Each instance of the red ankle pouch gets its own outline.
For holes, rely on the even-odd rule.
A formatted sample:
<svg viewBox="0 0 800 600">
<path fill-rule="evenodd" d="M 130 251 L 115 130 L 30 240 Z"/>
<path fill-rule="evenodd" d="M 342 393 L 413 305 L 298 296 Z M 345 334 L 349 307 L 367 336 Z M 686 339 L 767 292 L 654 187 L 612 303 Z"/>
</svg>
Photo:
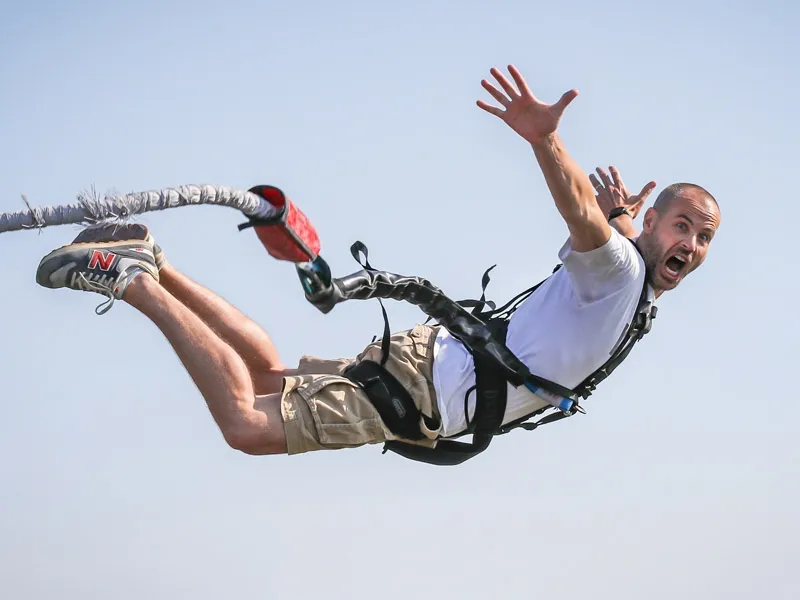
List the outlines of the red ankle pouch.
<svg viewBox="0 0 800 600">
<path fill-rule="evenodd" d="M 240 230 L 249 227 L 254 227 L 258 237 L 270 255 L 277 259 L 295 262 L 306 262 L 313 261 L 318 255 L 320 251 L 320 242 L 317 232 L 305 214 L 297 208 L 281 190 L 273 186 L 265 185 L 253 186 L 249 191 L 261 197 L 278 210 L 276 216 L 263 219 L 253 219 L 249 222 L 239 226 Z"/>
</svg>

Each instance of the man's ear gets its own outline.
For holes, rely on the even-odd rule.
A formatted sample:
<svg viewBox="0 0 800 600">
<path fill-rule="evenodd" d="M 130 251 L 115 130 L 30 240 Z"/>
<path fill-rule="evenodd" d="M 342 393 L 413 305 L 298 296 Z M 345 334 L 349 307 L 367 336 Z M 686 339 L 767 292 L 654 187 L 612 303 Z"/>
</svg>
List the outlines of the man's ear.
<svg viewBox="0 0 800 600">
<path fill-rule="evenodd" d="M 652 208 L 647 209 L 643 218 L 643 228 L 642 233 L 652 233 L 653 229 L 654 229 L 658 219 L 659 215 L 655 209 L 651 207 Z"/>
</svg>

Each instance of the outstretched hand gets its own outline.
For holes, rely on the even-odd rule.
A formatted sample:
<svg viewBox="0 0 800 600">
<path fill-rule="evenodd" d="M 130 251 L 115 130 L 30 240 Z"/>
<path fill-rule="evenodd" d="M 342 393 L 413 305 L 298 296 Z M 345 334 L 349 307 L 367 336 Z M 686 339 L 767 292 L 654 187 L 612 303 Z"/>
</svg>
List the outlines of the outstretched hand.
<svg viewBox="0 0 800 600">
<path fill-rule="evenodd" d="M 596 199 L 604 214 L 608 215 L 614 208 L 624 207 L 630 212 L 633 219 L 637 217 L 644 205 L 647 198 L 656 186 L 656 181 L 651 181 L 644 185 L 641 191 L 637 194 L 631 194 L 626 187 L 617 169 L 613 165 L 609 167 L 610 177 L 605 170 L 597 166 L 597 170 L 600 180 L 594 174 L 590 174 L 589 178 L 596 192 Z"/>
<path fill-rule="evenodd" d="M 509 65 L 508 69 L 517 87 L 515 88 L 498 69 L 492 68 L 490 72 L 505 92 L 504 94 L 485 79 L 480 83 L 500 104 L 503 108 L 493 106 L 481 100 L 476 101 L 479 107 L 503 120 L 510 128 L 531 144 L 537 144 L 556 131 L 564 110 L 578 96 L 578 91 L 573 89 L 564 93 L 556 103 L 549 105 L 541 102 L 532 94 L 521 74 L 513 65 Z"/>
</svg>

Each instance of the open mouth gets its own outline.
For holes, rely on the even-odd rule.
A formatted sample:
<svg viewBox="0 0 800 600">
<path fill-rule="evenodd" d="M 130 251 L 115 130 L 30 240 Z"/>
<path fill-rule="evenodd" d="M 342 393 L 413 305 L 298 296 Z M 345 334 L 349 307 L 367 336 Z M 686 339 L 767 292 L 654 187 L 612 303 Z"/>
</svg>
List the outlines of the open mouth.
<svg viewBox="0 0 800 600">
<path fill-rule="evenodd" d="M 685 258 L 678 256 L 672 256 L 665 262 L 665 269 L 668 275 L 676 280 L 684 272 L 687 262 Z"/>
</svg>

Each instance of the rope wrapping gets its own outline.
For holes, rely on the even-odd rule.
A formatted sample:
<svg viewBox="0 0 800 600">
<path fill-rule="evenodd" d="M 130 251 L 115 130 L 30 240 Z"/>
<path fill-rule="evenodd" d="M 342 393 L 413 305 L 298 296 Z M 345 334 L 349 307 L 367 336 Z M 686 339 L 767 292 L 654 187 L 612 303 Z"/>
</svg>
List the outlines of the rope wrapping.
<svg viewBox="0 0 800 600">
<path fill-rule="evenodd" d="M 22 197 L 29 209 L 0 214 L 0 233 L 68 224 L 90 224 L 113 219 L 124 219 L 137 214 L 195 205 L 219 205 L 237 209 L 250 218 L 269 218 L 277 213 L 277 209 L 261 197 L 253 193 L 226 186 L 191 184 L 177 187 L 133 193 L 124 195 L 108 194 L 101 198 L 81 193 L 74 204 L 40 207 L 32 207 L 24 196 Z"/>
</svg>

